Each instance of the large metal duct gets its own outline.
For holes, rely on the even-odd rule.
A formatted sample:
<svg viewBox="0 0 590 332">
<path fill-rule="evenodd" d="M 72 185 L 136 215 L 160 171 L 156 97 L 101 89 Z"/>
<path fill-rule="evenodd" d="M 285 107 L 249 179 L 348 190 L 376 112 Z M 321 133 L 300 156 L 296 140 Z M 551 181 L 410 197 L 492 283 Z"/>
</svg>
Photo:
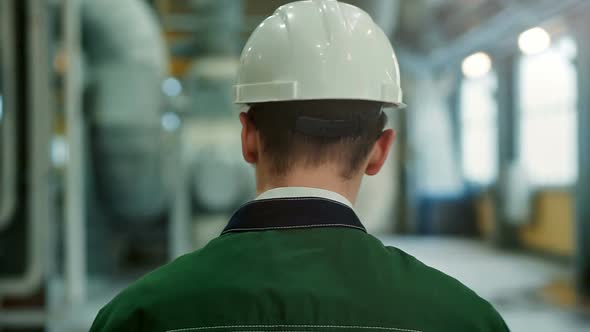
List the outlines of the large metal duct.
<svg viewBox="0 0 590 332">
<path fill-rule="evenodd" d="M 165 149 L 162 138 L 161 115 L 162 98 L 161 83 L 167 71 L 167 59 L 164 41 L 156 17 L 144 0 L 82 0 L 83 47 L 86 63 L 88 87 L 85 91 L 85 109 L 90 111 L 92 163 L 91 168 L 94 172 L 98 196 L 103 208 L 107 208 L 112 215 L 127 220 L 143 220 L 147 217 L 160 215 L 165 209 L 170 191 L 165 180 Z"/>
</svg>

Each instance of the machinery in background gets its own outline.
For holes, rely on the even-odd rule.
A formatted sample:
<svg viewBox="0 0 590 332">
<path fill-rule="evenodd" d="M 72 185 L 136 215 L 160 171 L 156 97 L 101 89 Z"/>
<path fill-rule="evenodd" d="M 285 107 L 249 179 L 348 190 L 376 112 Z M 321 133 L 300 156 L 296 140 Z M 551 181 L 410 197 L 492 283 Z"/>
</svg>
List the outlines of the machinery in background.
<svg viewBox="0 0 590 332">
<path fill-rule="evenodd" d="M 39 289 L 44 276 L 44 249 L 43 233 L 45 229 L 45 217 L 50 215 L 50 165 L 48 154 L 42 153 L 47 150 L 50 139 L 52 114 L 50 108 L 43 112 L 34 112 L 49 104 L 47 92 L 48 76 L 46 63 L 35 61 L 36 57 L 45 54 L 47 48 L 43 42 L 41 25 L 33 25 L 27 20 L 28 16 L 38 17 L 40 6 L 12 0 L 0 2 L 0 168 L 0 305 L 6 301 L 4 297 L 33 295 L 36 301 L 43 302 Z"/>
<path fill-rule="evenodd" d="M 83 150 L 88 177 L 86 189 L 88 205 L 84 215 L 88 221 L 88 248 L 90 272 L 109 275 L 118 269 L 121 274 L 130 265 L 145 271 L 146 265 L 156 266 L 188 250 L 187 241 L 182 241 L 186 248 L 176 251 L 169 235 L 175 215 L 175 187 L 178 183 L 180 159 L 180 123 L 170 123 L 173 113 L 166 113 L 162 83 L 168 74 L 168 55 L 156 15 L 145 2 L 135 0 L 122 3 L 116 0 L 102 1 L 83 0 L 81 4 L 81 40 L 84 53 L 84 83 L 83 100 L 85 139 L 87 145 Z"/>
<path fill-rule="evenodd" d="M 98 309 L 127 284 L 146 272 L 204 243 L 216 235 L 234 209 L 254 195 L 252 170 L 238 159 L 239 144 L 231 89 L 239 52 L 243 15 L 241 1 L 193 1 L 195 20 L 204 22 L 203 31 L 196 35 L 198 50 L 191 70 L 182 83 L 168 77 L 168 54 L 157 17 L 147 3 L 141 0 L 116 1 L 70 0 L 63 3 L 7 0 L 0 5 L 2 68 L 2 112 L 0 118 L 1 187 L 0 200 L 0 327 L 26 328 L 43 326 L 47 331 L 86 331 Z"/>
<path fill-rule="evenodd" d="M 184 158 L 190 162 L 190 175 L 192 211 L 194 226 L 193 240 L 195 247 L 201 247 L 211 239 L 219 235 L 233 211 L 256 194 L 253 179 L 253 170 L 242 161 L 240 150 L 240 130 L 236 108 L 233 103 L 233 86 L 237 72 L 239 57 L 243 42 L 242 38 L 245 16 L 245 3 L 240 0 L 191 0 L 187 2 L 190 8 L 185 15 L 188 22 L 192 22 L 190 38 L 182 47 L 172 47 L 172 52 L 179 52 L 190 59 L 190 65 L 181 78 L 184 92 L 182 96 L 185 102 L 182 106 L 184 123 L 183 148 Z"/>
<path fill-rule="evenodd" d="M 63 3 L 7 0 L 0 4 L 0 32 L 2 104 L 0 119 L 1 187 L 0 200 L 0 329 L 44 327 L 47 331 L 86 331 L 97 310 L 116 293 L 120 286 L 170 259 L 190 250 L 188 201 L 180 150 L 181 122 L 175 114 L 167 111 L 161 87 L 168 70 L 167 53 L 155 12 L 142 0 L 116 1 L 72 0 Z"/>
</svg>

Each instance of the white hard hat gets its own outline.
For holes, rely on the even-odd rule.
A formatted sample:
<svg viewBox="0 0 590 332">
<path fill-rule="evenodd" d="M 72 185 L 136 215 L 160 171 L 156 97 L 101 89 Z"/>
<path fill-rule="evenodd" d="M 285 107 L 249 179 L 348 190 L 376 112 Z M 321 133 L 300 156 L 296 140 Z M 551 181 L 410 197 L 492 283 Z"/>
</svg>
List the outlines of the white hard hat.
<svg viewBox="0 0 590 332">
<path fill-rule="evenodd" d="M 332 0 L 309 0 L 291 3 L 278 8 L 274 14 L 261 23 L 251 36 L 242 53 L 235 90 L 235 104 L 249 104 L 278 101 L 321 100 L 362 100 L 380 102 L 400 108 L 404 107 L 400 85 L 399 66 L 392 45 L 383 31 L 366 12 L 352 5 Z"/>
</svg>

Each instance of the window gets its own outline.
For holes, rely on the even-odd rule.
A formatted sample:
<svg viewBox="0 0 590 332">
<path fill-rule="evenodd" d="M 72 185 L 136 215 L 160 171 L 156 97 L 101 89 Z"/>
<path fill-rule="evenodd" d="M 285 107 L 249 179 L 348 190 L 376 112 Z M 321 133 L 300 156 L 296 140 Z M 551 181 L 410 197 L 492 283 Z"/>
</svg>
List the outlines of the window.
<svg viewBox="0 0 590 332">
<path fill-rule="evenodd" d="M 577 178 L 577 115 L 576 111 L 577 95 L 577 88 L 576 71 L 573 61 L 576 55 L 576 44 L 571 38 L 565 38 L 558 42 L 546 52 L 536 55 L 522 57 L 519 66 L 520 117 L 519 148 L 521 160 L 528 174 L 531 184 L 542 186 L 560 186 L 574 184 Z"/>
<path fill-rule="evenodd" d="M 491 71 L 484 77 L 472 79 L 465 78 L 461 86 L 460 117 L 462 132 L 462 165 L 464 177 L 470 182 L 481 185 L 489 185 L 497 179 L 497 141 L 497 104 L 495 97 L 497 86 L 496 75 Z"/>
</svg>

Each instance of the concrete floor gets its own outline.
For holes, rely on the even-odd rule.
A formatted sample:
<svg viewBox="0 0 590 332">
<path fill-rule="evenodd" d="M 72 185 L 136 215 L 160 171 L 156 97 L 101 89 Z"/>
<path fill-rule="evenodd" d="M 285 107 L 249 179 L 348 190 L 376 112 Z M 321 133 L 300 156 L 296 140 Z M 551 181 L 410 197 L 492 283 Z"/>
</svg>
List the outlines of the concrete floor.
<svg viewBox="0 0 590 332">
<path fill-rule="evenodd" d="M 513 332 L 590 332 L 590 314 L 581 309 L 561 307 L 549 303 L 548 299 L 542 295 L 541 289 L 556 280 L 571 279 L 569 266 L 526 255 L 495 250 L 479 242 L 471 240 L 438 238 L 380 237 L 385 244 L 397 247 L 416 257 L 425 263 L 454 277 L 473 289 L 481 296 L 491 302 L 501 314 Z"/>
</svg>

